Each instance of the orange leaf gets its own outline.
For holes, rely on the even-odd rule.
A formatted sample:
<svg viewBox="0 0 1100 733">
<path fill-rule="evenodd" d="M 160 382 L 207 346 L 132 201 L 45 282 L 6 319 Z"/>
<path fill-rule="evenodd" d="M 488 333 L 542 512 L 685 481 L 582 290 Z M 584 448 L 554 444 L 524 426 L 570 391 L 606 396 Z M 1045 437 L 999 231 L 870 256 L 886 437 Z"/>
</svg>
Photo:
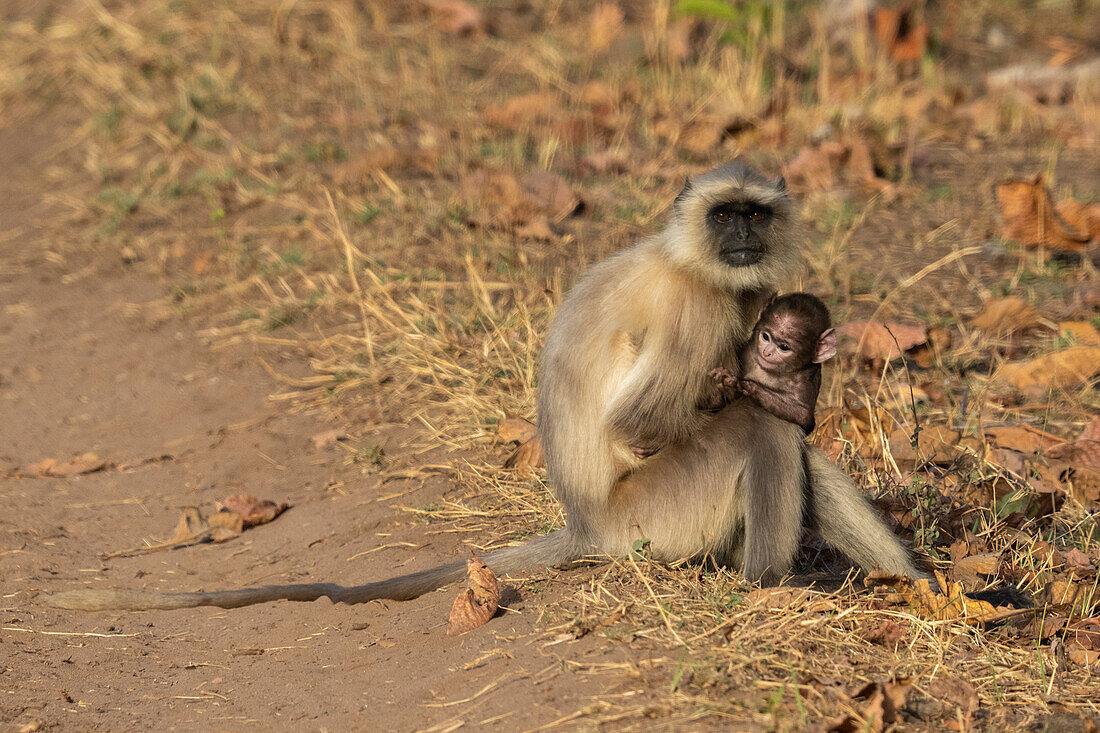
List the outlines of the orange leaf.
<svg viewBox="0 0 1100 733">
<path fill-rule="evenodd" d="M 1072 228 L 1056 211 L 1041 174 L 1030 180 L 1014 179 L 999 183 L 995 189 L 1005 223 L 1003 235 L 1029 248 L 1048 247 L 1081 251 L 1088 240 L 1088 236 Z"/>
<path fill-rule="evenodd" d="M 1092 323 L 1088 321 L 1065 321 L 1058 324 L 1058 328 L 1059 336 L 1063 338 L 1070 338 L 1075 342 L 1082 345 L 1100 345 L 1100 333 Z"/>
<path fill-rule="evenodd" d="M 31 477 L 65 477 L 96 472 L 106 469 L 109 465 L 107 461 L 98 457 L 95 453 L 86 453 L 82 455 L 66 461 L 60 461 L 50 458 L 29 465 L 22 471 L 23 475 Z"/>
<path fill-rule="evenodd" d="M 993 298 L 985 301 L 981 312 L 971 320 L 971 325 L 989 334 L 1001 336 L 1042 324 L 1042 319 L 1035 308 L 1018 297 L 1009 296 L 1000 298 Z"/>
<path fill-rule="evenodd" d="M 1018 426 L 990 427 L 984 430 L 984 434 L 992 440 L 998 447 L 1005 448 L 1024 453 L 1033 453 L 1062 444 L 1064 440 L 1040 430 L 1026 425 Z"/>
<path fill-rule="evenodd" d="M 1100 204 L 1085 205 L 1073 199 L 1066 199 L 1057 203 L 1055 207 L 1057 214 L 1075 231 L 1085 235 L 1090 242 L 1100 239 Z"/>
<path fill-rule="evenodd" d="M 219 511 L 237 514 L 241 517 L 244 528 L 270 522 L 289 507 L 288 503 L 277 504 L 269 500 L 262 500 L 254 496 L 242 494 L 228 496 L 216 504 Z"/>
<path fill-rule="evenodd" d="M 896 8 L 877 8 L 874 15 L 875 35 L 879 45 L 896 63 L 920 61 L 925 50 L 928 28 L 926 23 L 916 22 L 911 2 Z"/>
<path fill-rule="evenodd" d="M 1040 396 L 1049 390 L 1078 388 L 1086 384 L 1100 369 L 1100 347 L 1088 346 L 1077 346 L 1023 362 L 1007 363 L 1000 367 L 992 378 L 991 385 L 1011 388 L 1030 396 Z"/>
<path fill-rule="evenodd" d="M 865 360 L 875 360 L 880 359 L 888 361 L 900 357 L 905 351 L 925 343 L 927 339 L 927 328 L 923 326 L 894 323 L 886 323 L 863 321 L 858 321 L 845 324 L 836 329 L 840 334 L 856 340 L 859 344 L 859 355 Z"/>
<path fill-rule="evenodd" d="M 521 444 L 504 463 L 504 468 L 515 468 L 522 475 L 530 475 L 533 468 L 545 467 L 545 461 L 540 439 L 537 435 L 531 439 Z"/>
<path fill-rule="evenodd" d="M 448 635 L 459 635 L 480 627 L 489 621 L 495 614 L 499 607 L 501 595 L 497 579 L 489 567 L 476 556 L 470 558 L 467 562 L 468 588 L 455 599 L 450 613 Z"/>
<path fill-rule="evenodd" d="M 956 620 L 971 624 L 979 624 L 996 620 L 1013 611 L 998 609 L 988 602 L 967 597 L 963 592 L 961 584 L 949 581 L 937 573 L 937 579 L 941 588 L 945 589 L 944 595 L 931 588 L 930 580 L 923 578 L 915 581 L 899 576 L 869 575 L 865 582 L 868 586 L 884 585 L 892 588 L 894 592 L 886 597 L 888 601 L 909 606 L 913 613 L 934 620 Z"/>
<path fill-rule="evenodd" d="M 507 416 L 498 426 L 496 435 L 505 442 L 524 443 L 535 437 L 537 430 L 535 424 L 521 417 L 515 416 Z"/>
<path fill-rule="evenodd" d="M 488 108 L 485 113 L 486 120 L 492 124 L 512 130 L 520 129 L 538 120 L 548 117 L 560 107 L 557 98 L 551 94 L 531 93 L 510 98 L 502 104 Z"/>
</svg>

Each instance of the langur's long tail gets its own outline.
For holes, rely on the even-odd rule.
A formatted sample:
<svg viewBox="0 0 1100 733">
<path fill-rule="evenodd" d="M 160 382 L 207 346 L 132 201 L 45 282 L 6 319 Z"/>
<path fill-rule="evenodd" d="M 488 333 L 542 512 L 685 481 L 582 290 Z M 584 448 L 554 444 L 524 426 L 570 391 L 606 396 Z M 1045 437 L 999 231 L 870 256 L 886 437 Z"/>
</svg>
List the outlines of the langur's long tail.
<svg viewBox="0 0 1100 733">
<path fill-rule="evenodd" d="M 284 585 L 273 585 L 233 590 L 186 593 L 164 593 L 117 590 L 74 590 L 48 596 L 44 599 L 49 605 L 65 609 L 86 611 L 176 609 L 203 606 L 234 608 L 277 600 L 312 601 L 327 596 L 334 602 L 353 604 L 379 599 L 408 600 L 463 578 L 466 572 L 466 560 L 461 560 L 430 569 L 364 585 L 348 587 L 330 583 Z M 567 528 L 516 546 L 493 551 L 482 558 L 498 576 L 521 570 L 534 565 L 563 563 L 581 557 L 585 552 Z"/>
<path fill-rule="evenodd" d="M 878 567 L 890 573 L 916 579 L 929 577 L 915 567 L 908 552 L 882 521 L 851 479 L 818 448 L 808 448 L 805 454 L 810 490 L 811 510 L 818 530 L 825 541 L 845 554 L 868 572 Z"/>
</svg>

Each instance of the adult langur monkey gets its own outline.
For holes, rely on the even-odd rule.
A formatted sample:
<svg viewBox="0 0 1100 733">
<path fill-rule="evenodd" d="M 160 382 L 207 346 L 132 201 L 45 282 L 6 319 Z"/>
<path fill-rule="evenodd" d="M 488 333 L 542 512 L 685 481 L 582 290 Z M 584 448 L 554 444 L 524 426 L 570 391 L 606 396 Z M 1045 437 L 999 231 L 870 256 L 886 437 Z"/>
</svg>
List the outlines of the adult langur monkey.
<svg viewBox="0 0 1100 733">
<path fill-rule="evenodd" d="M 722 563 L 742 564 L 747 578 L 775 584 L 791 566 L 806 514 L 825 539 L 864 568 L 918 577 L 907 552 L 877 517 L 851 480 L 818 450 L 805 445 L 800 427 L 772 416 L 747 399 L 737 399 L 714 414 L 703 408 L 723 401 L 708 373 L 718 364 L 738 375 L 737 349 L 744 344 L 767 297 L 797 271 L 802 234 L 797 214 L 782 179 L 772 180 L 736 161 L 691 179 L 676 198 L 667 228 L 589 269 L 565 298 L 550 328 L 543 353 L 538 400 L 539 425 L 551 486 L 567 512 L 567 527 L 521 545 L 490 552 L 482 558 L 499 575 L 536 565 L 566 562 L 594 552 L 625 556 L 637 538 L 649 538 L 654 558 L 661 560 L 708 556 Z M 168 609 L 208 605 L 228 608 L 281 599 L 305 601 L 327 596 L 336 602 L 356 603 L 376 599 L 407 600 L 464 577 L 466 562 L 462 561 L 366 585 L 303 584 L 191 593 L 83 590 L 60 593 L 46 599 L 54 606 L 82 610 Z"/>
</svg>

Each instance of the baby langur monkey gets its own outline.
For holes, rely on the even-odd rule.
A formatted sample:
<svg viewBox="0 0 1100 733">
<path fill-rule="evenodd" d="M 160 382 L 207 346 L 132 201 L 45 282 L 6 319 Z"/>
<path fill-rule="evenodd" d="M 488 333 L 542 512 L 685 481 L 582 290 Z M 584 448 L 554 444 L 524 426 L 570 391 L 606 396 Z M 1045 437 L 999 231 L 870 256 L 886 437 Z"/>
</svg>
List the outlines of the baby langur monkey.
<svg viewBox="0 0 1100 733">
<path fill-rule="evenodd" d="M 807 435 L 815 428 L 814 411 L 821 383 L 821 363 L 836 355 L 836 333 L 831 326 L 829 310 L 821 300 L 809 293 L 794 293 L 771 299 L 761 312 L 750 339 L 738 355 L 742 375 L 738 378 L 721 366 L 709 372 L 724 390 L 722 407 L 738 395 L 746 395 L 772 415 L 800 426 Z"/>
</svg>

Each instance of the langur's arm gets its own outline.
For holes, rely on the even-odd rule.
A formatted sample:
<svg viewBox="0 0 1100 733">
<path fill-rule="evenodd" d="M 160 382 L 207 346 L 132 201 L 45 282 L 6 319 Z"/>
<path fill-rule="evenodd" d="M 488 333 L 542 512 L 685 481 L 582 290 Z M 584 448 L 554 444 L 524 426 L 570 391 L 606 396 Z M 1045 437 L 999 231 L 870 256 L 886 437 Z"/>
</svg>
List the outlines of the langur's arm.
<svg viewBox="0 0 1100 733">
<path fill-rule="evenodd" d="M 676 304 L 677 312 L 663 314 L 647 331 L 636 361 L 610 402 L 606 417 L 609 427 L 633 445 L 656 449 L 691 436 L 703 423 L 705 418 L 697 408 L 708 364 L 713 364 L 718 355 L 718 346 L 724 334 L 710 333 L 705 326 L 714 320 L 693 316 L 686 304 Z"/>
<path fill-rule="evenodd" d="M 813 403 L 807 404 L 805 392 L 808 385 L 800 382 L 788 383 L 790 388 L 783 391 L 773 390 L 753 380 L 742 379 L 738 381 L 741 391 L 758 403 L 763 409 L 781 419 L 801 426 L 806 433 L 811 432 L 815 424 Z"/>
</svg>

